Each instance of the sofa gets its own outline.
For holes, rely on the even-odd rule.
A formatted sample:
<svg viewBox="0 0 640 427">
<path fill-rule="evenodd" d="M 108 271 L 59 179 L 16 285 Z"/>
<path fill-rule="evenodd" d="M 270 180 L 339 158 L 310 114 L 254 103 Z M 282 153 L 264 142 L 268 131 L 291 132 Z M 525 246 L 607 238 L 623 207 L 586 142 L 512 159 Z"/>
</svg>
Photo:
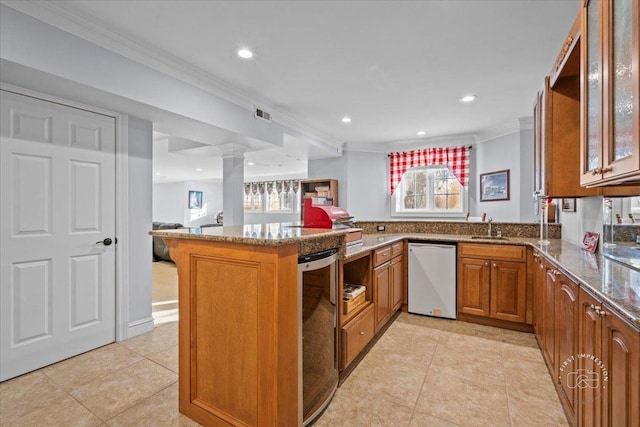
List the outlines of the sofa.
<svg viewBox="0 0 640 427">
<path fill-rule="evenodd" d="M 169 249 L 164 242 L 162 238 L 157 236 L 153 236 L 153 247 L 152 249 L 153 261 L 167 261 L 172 262 L 174 261 L 170 258 Z M 154 222 L 152 223 L 153 230 L 174 229 L 186 228 L 182 224 L 176 223 Z"/>
</svg>

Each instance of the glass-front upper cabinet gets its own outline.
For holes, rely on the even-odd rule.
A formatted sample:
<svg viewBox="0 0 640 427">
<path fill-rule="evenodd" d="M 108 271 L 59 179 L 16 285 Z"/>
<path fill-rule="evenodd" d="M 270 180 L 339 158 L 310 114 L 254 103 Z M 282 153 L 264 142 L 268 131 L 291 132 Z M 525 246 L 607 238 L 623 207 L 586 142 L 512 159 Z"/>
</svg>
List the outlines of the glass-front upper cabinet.
<svg viewBox="0 0 640 427">
<path fill-rule="evenodd" d="M 581 185 L 605 185 L 628 181 L 640 181 L 640 106 L 639 102 L 640 80 L 639 60 L 640 56 L 640 6 L 638 0 L 585 0 L 582 12 L 583 43 L 582 48 L 582 119 Z"/>
</svg>

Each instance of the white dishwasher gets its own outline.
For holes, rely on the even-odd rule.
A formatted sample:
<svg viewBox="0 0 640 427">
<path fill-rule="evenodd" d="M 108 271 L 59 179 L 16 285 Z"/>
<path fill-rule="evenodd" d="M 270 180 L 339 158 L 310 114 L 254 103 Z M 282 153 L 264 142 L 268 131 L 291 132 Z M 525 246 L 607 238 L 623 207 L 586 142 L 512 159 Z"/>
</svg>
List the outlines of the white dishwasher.
<svg viewBox="0 0 640 427">
<path fill-rule="evenodd" d="M 417 314 L 456 319 L 456 274 L 457 268 L 456 255 L 457 249 L 456 244 L 416 242 L 409 242 L 408 269 L 408 312 Z"/>
</svg>

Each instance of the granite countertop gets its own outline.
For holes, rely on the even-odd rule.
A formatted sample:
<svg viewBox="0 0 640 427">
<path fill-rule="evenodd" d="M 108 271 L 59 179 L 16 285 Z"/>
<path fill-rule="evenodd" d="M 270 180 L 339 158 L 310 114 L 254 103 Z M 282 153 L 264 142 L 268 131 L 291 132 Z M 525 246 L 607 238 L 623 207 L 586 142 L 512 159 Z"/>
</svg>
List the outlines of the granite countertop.
<svg viewBox="0 0 640 427">
<path fill-rule="evenodd" d="M 552 240 L 550 246 L 540 246 L 537 242 L 532 245 L 536 250 L 549 259 L 565 274 L 608 304 L 638 327 L 640 327 L 640 271 L 634 269 L 600 255 L 588 252 L 576 245 L 557 240 Z"/>
<path fill-rule="evenodd" d="M 187 239 L 230 242 L 235 243 L 268 246 L 278 246 L 326 237 L 346 234 L 348 229 L 330 229 L 304 228 L 298 223 L 293 222 L 289 223 L 278 223 L 256 224 L 237 226 L 231 226 L 196 228 L 153 230 L 149 234 L 154 236 Z"/>
<path fill-rule="evenodd" d="M 599 297 L 631 322 L 640 328 L 640 272 L 603 256 L 584 251 L 581 247 L 558 239 L 550 239 L 551 245 L 541 247 L 537 238 L 507 237 L 503 240 L 475 238 L 469 235 L 412 233 L 398 233 L 396 234 L 365 234 L 361 243 L 342 248 L 341 257 L 348 260 L 364 253 L 403 239 L 418 240 L 418 241 L 520 245 L 531 246 L 547 258 L 572 279 Z M 314 229 L 301 227 L 299 223 L 274 223 L 237 226 L 214 227 L 168 230 L 155 230 L 149 233 L 155 236 L 273 246 L 298 243 L 301 253 L 309 253 L 319 249 L 323 242 L 334 246 L 343 240 L 335 240 L 347 233 L 347 229 Z"/>
</svg>

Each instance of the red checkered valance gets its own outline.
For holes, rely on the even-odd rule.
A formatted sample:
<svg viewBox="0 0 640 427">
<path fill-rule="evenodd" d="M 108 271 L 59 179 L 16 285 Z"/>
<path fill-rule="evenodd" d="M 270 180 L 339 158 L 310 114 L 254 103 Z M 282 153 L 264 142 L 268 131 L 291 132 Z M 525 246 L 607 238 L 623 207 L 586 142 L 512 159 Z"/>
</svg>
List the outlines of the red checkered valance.
<svg viewBox="0 0 640 427">
<path fill-rule="evenodd" d="M 469 167 L 469 153 L 470 147 L 465 146 L 463 147 L 437 148 L 429 148 L 417 150 L 413 150 L 409 152 L 393 153 L 389 153 L 390 169 L 390 191 L 392 195 L 396 187 L 400 182 L 405 172 L 414 167 L 437 165 L 441 165 L 446 166 L 465 188 L 468 186 Z"/>
</svg>

